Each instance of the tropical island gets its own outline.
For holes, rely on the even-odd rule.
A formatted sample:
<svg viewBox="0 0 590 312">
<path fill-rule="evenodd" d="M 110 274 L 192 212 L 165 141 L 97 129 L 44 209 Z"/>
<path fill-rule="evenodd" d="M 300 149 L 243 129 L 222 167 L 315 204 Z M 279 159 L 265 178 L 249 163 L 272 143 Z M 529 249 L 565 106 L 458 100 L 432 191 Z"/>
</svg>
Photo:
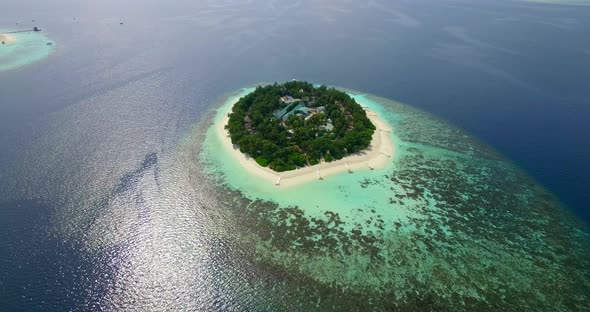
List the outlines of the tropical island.
<svg viewBox="0 0 590 312">
<path fill-rule="evenodd" d="M 308 82 L 293 81 L 282 84 L 275 84 L 257 87 L 253 92 L 241 98 L 234 104 L 226 127 L 232 142 L 241 152 L 250 156 L 262 167 L 267 167 L 277 172 L 288 171 L 317 164 L 323 161 L 331 162 L 366 149 L 370 144 L 376 128 L 361 105 L 344 92 L 324 86 L 316 87 Z"/>
</svg>

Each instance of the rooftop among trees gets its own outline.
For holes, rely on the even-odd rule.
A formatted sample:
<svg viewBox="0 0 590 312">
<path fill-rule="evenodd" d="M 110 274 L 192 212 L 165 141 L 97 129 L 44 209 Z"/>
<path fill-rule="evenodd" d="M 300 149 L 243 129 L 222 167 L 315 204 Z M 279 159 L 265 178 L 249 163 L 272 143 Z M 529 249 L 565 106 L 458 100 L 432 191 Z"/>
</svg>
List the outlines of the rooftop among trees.
<svg viewBox="0 0 590 312">
<path fill-rule="evenodd" d="M 240 151 L 254 158 L 260 165 L 280 172 L 316 164 L 323 160 L 330 162 L 360 151 L 368 147 L 376 129 L 361 106 L 352 98 L 344 92 L 324 86 L 316 87 L 307 82 L 294 81 L 285 83 L 257 87 L 253 92 L 243 97 L 233 106 L 227 127 L 233 144 L 239 147 Z"/>
</svg>

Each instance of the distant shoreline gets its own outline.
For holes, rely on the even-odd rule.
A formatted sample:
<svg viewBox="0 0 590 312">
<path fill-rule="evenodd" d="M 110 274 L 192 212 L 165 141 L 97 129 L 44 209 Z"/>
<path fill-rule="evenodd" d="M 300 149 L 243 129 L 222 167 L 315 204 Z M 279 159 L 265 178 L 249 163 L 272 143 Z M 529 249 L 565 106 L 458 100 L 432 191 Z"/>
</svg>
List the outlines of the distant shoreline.
<svg viewBox="0 0 590 312">
<path fill-rule="evenodd" d="M 342 173 L 359 171 L 385 168 L 394 156 L 395 148 L 389 133 L 392 129 L 389 124 L 378 118 L 377 114 L 365 108 L 368 117 L 377 128 L 374 133 L 370 144 L 368 148 L 358 153 L 347 156 L 341 159 L 330 162 L 323 161 L 319 164 L 305 167 L 294 170 L 281 172 L 276 172 L 268 168 L 260 166 L 254 159 L 244 154 L 236 147 L 232 143 L 227 130 L 225 128 L 229 120 L 229 114 L 234 104 L 240 99 L 237 99 L 230 105 L 228 110 L 223 112 L 223 119 L 215 124 L 215 130 L 219 139 L 234 159 L 240 163 L 241 167 L 251 174 L 263 179 L 278 187 L 290 187 L 307 183 L 316 180 L 325 179 L 331 176 Z"/>
<path fill-rule="evenodd" d="M 521 0 L 525 2 L 552 5 L 560 5 L 579 6 L 589 6 L 590 4 L 590 0 Z"/>
</svg>

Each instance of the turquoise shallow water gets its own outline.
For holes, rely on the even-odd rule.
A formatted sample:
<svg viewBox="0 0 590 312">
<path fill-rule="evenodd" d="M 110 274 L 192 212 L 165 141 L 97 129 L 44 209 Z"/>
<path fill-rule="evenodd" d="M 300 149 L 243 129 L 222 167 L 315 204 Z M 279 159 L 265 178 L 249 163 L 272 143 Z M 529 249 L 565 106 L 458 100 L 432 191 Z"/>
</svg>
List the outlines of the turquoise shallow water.
<svg viewBox="0 0 590 312">
<path fill-rule="evenodd" d="M 0 71 L 5 71 L 9 70 L 33 63 L 49 56 L 55 50 L 55 42 L 54 42 L 40 32 L 24 32 L 9 34 L 15 37 L 16 41 L 10 44 L 0 45 Z M 4 33 L 2 29 L 0 29 L 0 33 Z"/>
<path fill-rule="evenodd" d="M 432 116 L 402 104 L 378 97 L 347 90 L 353 96 L 369 106 L 392 125 L 397 154 L 386 169 L 342 174 L 288 189 L 281 189 L 247 174 L 230 159 L 211 128 L 200 136 L 203 143 L 194 176 L 201 186 L 204 180 L 213 183 L 209 202 L 218 209 L 220 235 L 232 242 L 264 269 L 291 277 L 283 289 L 306 288 L 327 305 L 314 301 L 314 308 L 329 308 L 330 297 L 340 296 L 352 311 L 370 304 L 377 309 L 397 308 L 411 311 L 418 301 L 422 310 L 426 301 L 436 310 L 490 309 L 509 310 L 518 306 L 525 310 L 548 311 L 578 310 L 590 306 L 590 278 L 587 274 L 590 264 L 589 229 L 562 207 L 555 197 L 492 149 L 460 130 Z M 252 90 L 245 89 L 223 101 L 212 122 L 218 122 L 234 99 Z"/>
</svg>

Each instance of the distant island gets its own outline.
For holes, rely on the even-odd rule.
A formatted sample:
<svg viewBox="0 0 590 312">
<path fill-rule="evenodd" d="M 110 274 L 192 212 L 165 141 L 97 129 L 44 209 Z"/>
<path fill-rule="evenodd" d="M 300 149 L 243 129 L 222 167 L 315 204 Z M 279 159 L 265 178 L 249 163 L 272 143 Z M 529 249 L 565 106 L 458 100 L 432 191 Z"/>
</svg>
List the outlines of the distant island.
<svg viewBox="0 0 590 312">
<path fill-rule="evenodd" d="M 44 35 L 39 28 L 35 27 L 34 28 L 25 30 L 8 30 L 0 29 L 0 72 L 11 70 L 38 61 L 47 57 L 55 50 L 55 42 Z"/>
<path fill-rule="evenodd" d="M 316 87 L 310 83 L 301 81 L 293 81 L 284 83 L 257 87 L 254 91 L 241 98 L 233 105 L 226 128 L 232 142 L 241 152 L 250 156 L 262 167 L 267 167 L 277 172 L 281 172 L 318 164 L 322 161 L 331 162 L 366 149 L 371 143 L 376 127 L 367 116 L 365 110 L 352 98 L 344 92 L 324 86 Z"/>
</svg>

